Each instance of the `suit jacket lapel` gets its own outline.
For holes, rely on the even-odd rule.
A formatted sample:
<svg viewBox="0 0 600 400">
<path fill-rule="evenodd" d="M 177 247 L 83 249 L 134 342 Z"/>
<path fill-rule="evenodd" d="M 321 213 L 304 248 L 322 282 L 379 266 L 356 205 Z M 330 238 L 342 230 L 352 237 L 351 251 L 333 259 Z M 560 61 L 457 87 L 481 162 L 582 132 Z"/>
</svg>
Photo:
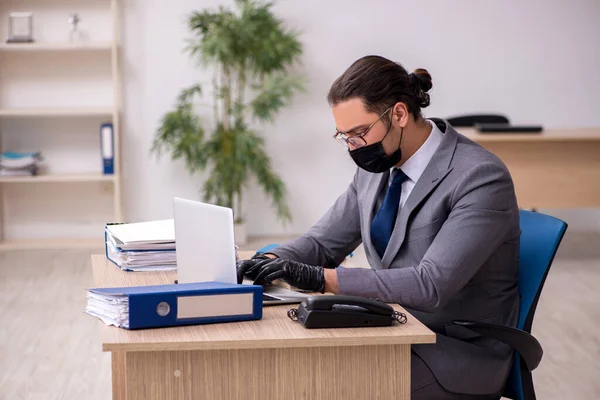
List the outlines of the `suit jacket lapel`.
<svg viewBox="0 0 600 400">
<path fill-rule="evenodd" d="M 381 260 L 372 242 L 370 232 L 372 223 L 375 213 L 375 208 L 379 195 L 383 191 L 384 185 L 387 185 L 389 177 L 389 172 L 378 174 L 372 174 L 368 184 L 367 193 L 366 191 L 368 197 L 365 200 L 363 212 L 364 217 L 363 222 L 366 225 L 362 227 L 363 237 L 363 245 L 367 247 L 369 251 L 369 253 L 373 255 L 371 266 L 374 269 L 382 269 Z"/>
<path fill-rule="evenodd" d="M 457 138 L 457 132 L 450 125 L 439 119 L 433 119 L 438 125 L 445 124 L 441 129 L 445 134 L 437 150 L 414 187 L 397 217 L 390 241 L 382 259 L 382 268 L 389 268 L 404 241 L 409 219 L 412 213 L 419 204 L 436 188 L 452 169 L 450 163 L 456 146 Z"/>
</svg>

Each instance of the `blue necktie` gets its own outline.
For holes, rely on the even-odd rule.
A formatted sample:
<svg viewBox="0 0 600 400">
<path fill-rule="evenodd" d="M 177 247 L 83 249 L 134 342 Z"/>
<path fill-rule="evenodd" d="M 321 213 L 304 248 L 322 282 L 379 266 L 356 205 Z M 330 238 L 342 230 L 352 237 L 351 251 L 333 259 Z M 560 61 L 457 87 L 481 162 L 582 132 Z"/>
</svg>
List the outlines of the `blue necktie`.
<svg viewBox="0 0 600 400">
<path fill-rule="evenodd" d="M 371 239 L 380 257 L 382 257 L 386 249 L 392 233 L 398 212 L 402 188 L 402 184 L 408 177 L 398 168 L 393 171 L 393 177 L 386 194 L 380 209 L 374 218 L 371 225 Z"/>
</svg>

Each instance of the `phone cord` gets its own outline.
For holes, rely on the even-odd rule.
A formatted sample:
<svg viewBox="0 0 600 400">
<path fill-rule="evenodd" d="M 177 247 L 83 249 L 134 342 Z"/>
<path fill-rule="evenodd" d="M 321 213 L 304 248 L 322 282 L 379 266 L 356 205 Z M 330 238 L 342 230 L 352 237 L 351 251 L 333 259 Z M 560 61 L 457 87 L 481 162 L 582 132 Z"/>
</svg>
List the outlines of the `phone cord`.
<svg viewBox="0 0 600 400">
<path fill-rule="evenodd" d="M 289 309 L 287 313 L 288 317 L 291 319 L 295 321 L 297 320 L 297 309 Z"/>
<path fill-rule="evenodd" d="M 404 324 L 407 322 L 407 318 L 406 314 L 403 313 L 398 311 L 394 311 L 392 317 L 393 319 L 402 324 Z"/>
</svg>

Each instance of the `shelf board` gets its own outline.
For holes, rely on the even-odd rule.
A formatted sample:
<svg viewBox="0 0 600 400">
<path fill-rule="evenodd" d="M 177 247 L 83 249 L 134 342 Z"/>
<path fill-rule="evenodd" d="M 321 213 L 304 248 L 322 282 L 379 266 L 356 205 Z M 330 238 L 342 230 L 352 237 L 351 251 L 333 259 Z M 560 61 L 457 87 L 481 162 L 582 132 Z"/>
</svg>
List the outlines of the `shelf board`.
<svg viewBox="0 0 600 400">
<path fill-rule="evenodd" d="M 101 249 L 105 246 L 102 237 L 97 238 L 75 238 L 27 239 L 11 239 L 0 241 L 0 251 L 21 250 L 33 250 L 76 249 Z"/>
<path fill-rule="evenodd" d="M 27 183 L 50 182 L 54 182 L 58 183 L 63 182 L 114 182 L 115 178 L 115 175 L 106 175 L 99 173 L 89 173 L 87 174 L 54 174 L 31 176 L 0 176 L 0 183 Z"/>
<path fill-rule="evenodd" d="M 64 107 L 66 108 L 26 108 L 0 109 L 0 117 L 4 116 L 7 117 L 67 117 L 74 116 L 72 117 L 81 116 L 106 116 L 108 117 L 112 115 L 114 110 L 110 107 L 70 108 Z"/>
<path fill-rule="evenodd" d="M 58 42 L 35 42 L 33 43 L 0 43 L 0 52 L 16 51 L 23 52 L 61 51 L 110 51 L 112 47 L 112 42 L 94 42 L 77 44 Z"/>
</svg>

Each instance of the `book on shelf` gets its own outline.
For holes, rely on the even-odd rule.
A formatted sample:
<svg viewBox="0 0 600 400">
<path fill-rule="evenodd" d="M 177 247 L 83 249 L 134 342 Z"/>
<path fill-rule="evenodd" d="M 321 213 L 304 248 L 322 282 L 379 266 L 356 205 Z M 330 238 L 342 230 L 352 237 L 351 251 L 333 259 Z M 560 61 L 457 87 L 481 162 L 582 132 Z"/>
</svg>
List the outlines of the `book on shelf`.
<svg viewBox="0 0 600 400">
<path fill-rule="evenodd" d="M 28 167 L 15 169 L 10 168 L 0 167 L 0 176 L 34 176 L 38 175 L 38 167 L 36 166 L 32 166 Z"/>
<path fill-rule="evenodd" d="M 0 154 L 0 176 L 33 176 L 38 174 L 39 169 L 39 165 L 42 160 L 41 153 L 39 152 L 14 152 L 8 151 Z"/>
</svg>

